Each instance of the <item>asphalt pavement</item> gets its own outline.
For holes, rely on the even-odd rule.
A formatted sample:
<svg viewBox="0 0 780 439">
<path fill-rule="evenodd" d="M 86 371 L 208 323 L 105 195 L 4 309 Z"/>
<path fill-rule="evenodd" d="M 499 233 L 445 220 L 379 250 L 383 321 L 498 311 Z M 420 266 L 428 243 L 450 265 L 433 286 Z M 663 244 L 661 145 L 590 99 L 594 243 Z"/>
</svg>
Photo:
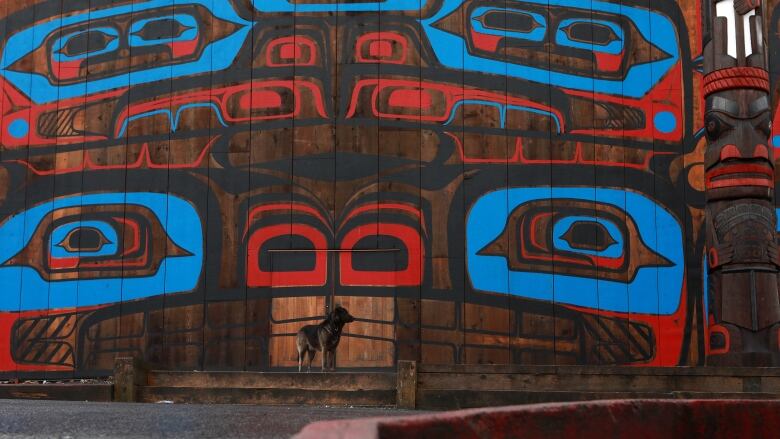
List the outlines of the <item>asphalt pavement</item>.
<svg viewBox="0 0 780 439">
<path fill-rule="evenodd" d="M 211 405 L 75 402 L 28 400 L 0 400 L 0 438 L 218 438 L 222 439 L 241 438 L 287 438 L 296 433 L 307 424 L 314 421 L 379 416 L 402 416 L 421 412 L 376 408 L 224 405 Z"/>
</svg>

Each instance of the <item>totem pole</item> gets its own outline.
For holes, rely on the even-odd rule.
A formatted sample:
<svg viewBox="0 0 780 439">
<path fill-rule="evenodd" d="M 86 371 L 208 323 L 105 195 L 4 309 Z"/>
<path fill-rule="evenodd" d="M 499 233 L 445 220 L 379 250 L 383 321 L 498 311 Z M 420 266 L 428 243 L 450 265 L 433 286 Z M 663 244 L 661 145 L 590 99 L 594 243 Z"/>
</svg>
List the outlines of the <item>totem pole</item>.
<svg viewBox="0 0 780 439">
<path fill-rule="evenodd" d="M 704 48 L 704 65 L 705 127 L 708 143 L 705 155 L 706 237 L 709 272 L 710 318 L 707 365 L 766 366 L 780 365 L 780 351 L 777 332 L 780 327 L 780 302 L 778 294 L 778 249 L 775 241 L 776 219 L 774 200 L 774 169 L 773 150 L 767 146 L 771 120 L 767 59 L 763 30 L 763 0 L 703 0 Z"/>
</svg>

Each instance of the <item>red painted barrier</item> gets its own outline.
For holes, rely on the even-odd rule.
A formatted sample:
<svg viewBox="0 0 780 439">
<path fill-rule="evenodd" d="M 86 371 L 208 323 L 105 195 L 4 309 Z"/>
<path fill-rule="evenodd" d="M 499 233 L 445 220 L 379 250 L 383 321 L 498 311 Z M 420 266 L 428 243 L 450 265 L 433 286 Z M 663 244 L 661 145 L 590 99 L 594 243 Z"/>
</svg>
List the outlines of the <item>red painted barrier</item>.
<svg viewBox="0 0 780 439">
<path fill-rule="evenodd" d="M 445 438 L 450 439 L 490 438 L 498 437 L 505 438 L 542 439 L 575 437 L 581 439 L 628 438 L 632 439 L 681 438 L 780 438 L 780 401 L 758 400 L 611 400 L 593 402 L 544 404 L 465 410 L 403 417 L 315 422 L 306 427 L 294 438 L 299 439 Z"/>
</svg>

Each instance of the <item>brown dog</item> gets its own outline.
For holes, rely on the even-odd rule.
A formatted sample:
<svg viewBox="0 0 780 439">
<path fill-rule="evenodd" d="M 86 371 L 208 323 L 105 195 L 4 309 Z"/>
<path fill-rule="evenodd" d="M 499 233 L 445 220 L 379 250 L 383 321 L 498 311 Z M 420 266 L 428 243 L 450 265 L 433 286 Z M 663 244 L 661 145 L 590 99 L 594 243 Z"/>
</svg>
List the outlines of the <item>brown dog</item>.
<svg viewBox="0 0 780 439">
<path fill-rule="evenodd" d="M 297 334 L 297 344 L 299 372 L 301 372 L 304 355 L 308 355 L 308 360 L 307 373 L 311 368 L 311 364 L 318 351 L 322 351 L 322 371 L 328 370 L 325 368 L 330 366 L 330 370 L 335 370 L 335 352 L 338 346 L 344 325 L 355 320 L 344 307 L 337 305 L 334 310 L 328 313 L 325 320 L 317 325 L 308 325 L 301 328 Z"/>
</svg>

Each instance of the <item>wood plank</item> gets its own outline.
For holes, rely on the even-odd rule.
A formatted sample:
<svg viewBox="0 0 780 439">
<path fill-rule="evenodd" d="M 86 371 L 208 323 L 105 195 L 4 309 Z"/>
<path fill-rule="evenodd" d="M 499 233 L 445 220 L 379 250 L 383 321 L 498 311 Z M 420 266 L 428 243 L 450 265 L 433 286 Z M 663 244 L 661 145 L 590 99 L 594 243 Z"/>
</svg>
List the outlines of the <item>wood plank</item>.
<svg viewBox="0 0 780 439">
<path fill-rule="evenodd" d="M 317 391 L 305 389 L 210 388 L 206 389 L 191 387 L 144 387 L 139 390 L 139 397 L 141 402 L 155 402 L 163 400 L 168 400 L 177 403 L 219 404 L 250 404 L 273 405 L 319 405 L 356 406 L 393 406 L 395 402 L 396 391 L 392 390 L 343 391 L 337 390 Z"/>
<path fill-rule="evenodd" d="M 149 385 L 165 387 L 234 388 L 275 388 L 284 389 L 288 388 L 320 390 L 394 390 L 396 386 L 396 375 L 391 373 L 306 373 L 266 372 L 262 373 L 246 372 L 197 372 L 153 371 L 148 375 Z"/>
</svg>

